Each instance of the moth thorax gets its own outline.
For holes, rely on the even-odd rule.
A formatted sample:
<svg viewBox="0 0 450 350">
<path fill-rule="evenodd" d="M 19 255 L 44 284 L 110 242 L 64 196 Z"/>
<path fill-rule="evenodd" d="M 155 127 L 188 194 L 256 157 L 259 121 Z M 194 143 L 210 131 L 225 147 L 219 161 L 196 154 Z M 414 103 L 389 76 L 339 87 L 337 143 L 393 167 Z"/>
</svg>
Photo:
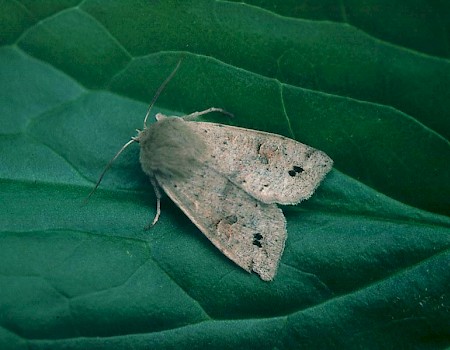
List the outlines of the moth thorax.
<svg viewBox="0 0 450 350">
<path fill-rule="evenodd" d="M 194 122 L 187 122 L 179 118 L 164 118 L 145 129 L 139 134 L 140 152 L 140 161 L 143 171 L 151 176 L 155 175 L 173 177 L 187 177 L 191 172 L 193 166 L 197 166 L 201 163 L 206 150 L 206 144 L 192 129 L 189 124 Z"/>
</svg>

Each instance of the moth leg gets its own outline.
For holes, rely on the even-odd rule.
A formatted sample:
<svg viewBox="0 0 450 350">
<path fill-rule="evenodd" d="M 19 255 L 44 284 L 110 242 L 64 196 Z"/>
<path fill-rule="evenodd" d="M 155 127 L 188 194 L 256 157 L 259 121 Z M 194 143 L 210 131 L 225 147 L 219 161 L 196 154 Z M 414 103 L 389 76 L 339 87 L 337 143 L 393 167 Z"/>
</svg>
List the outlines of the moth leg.
<svg viewBox="0 0 450 350">
<path fill-rule="evenodd" d="M 161 192 L 160 192 L 158 184 L 155 178 L 151 176 L 150 180 L 154 190 L 157 202 L 156 203 L 156 213 L 152 223 L 146 226 L 145 229 L 148 229 L 155 225 L 159 219 L 161 211 Z"/>
<path fill-rule="evenodd" d="M 199 117 L 199 116 L 207 114 L 213 112 L 218 112 L 226 115 L 230 117 L 234 117 L 233 114 L 232 114 L 228 112 L 223 109 L 219 108 L 211 107 L 211 108 L 201 111 L 194 112 L 190 114 L 186 115 L 182 117 L 183 119 L 188 121 L 193 120 Z"/>
</svg>

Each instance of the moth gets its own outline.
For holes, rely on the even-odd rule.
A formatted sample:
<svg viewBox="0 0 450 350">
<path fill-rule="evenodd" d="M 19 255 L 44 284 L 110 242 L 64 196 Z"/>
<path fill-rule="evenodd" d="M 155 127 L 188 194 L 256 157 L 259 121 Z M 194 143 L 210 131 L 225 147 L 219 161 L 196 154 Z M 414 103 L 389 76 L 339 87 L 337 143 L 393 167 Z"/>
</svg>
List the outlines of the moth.
<svg viewBox="0 0 450 350">
<path fill-rule="evenodd" d="M 156 122 L 148 126 L 146 122 L 156 98 L 178 69 L 181 60 L 156 93 L 144 119 L 144 128 L 120 149 L 104 170 L 91 194 L 98 186 L 106 171 L 125 148 L 135 142 L 140 143 L 140 162 L 143 170 L 149 177 L 156 195 L 156 214 L 151 225 L 157 224 L 160 214 L 161 188 L 167 195 L 220 251 L 244 270 L 256 272 L 262 280 L 271 281 L 276 274 L 287 236 L 285 216 L 277 204 L 293 205 L 309 198 L 332 167 L 333 161 L 323 152 L 291 139 L 275 134 L 215 123 L 194 121 L 200 116 L 213 112 L 228 113 L 222 109 L 213 107 L 206 110 L 179 117 L 156 114 Z"/>
</svg>

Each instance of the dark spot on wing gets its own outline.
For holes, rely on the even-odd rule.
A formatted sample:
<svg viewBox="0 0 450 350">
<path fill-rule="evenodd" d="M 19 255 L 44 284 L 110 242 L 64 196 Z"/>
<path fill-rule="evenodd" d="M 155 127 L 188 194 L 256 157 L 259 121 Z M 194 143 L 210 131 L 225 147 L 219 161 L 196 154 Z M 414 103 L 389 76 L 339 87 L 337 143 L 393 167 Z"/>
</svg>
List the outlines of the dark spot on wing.
<svg viewBox="0 0 450 350">
<path fill-rule="evenodd" d="M 253 235 L 254 239 L 259 240 L 260 240 L 264 237 L 259 233 L 257 233 Z"/>
<path fill-rule="evenodd" d="M 302 173 L 304 170 L 302 167 L 298 166 L 294 166 L 293 169 L 296 173 Z"/>
<path fill-rule="evenodd" d="M 298 174 L 302 173 L 305 170 L 302 167 L 298 166 L 293 166 L 293 168 L 292 169 L 288 171 L 288 173 L 291 177 L 295 177 Z"/>
<path fill-rule="evenodd" d="M 260 241 L 263 237 L 260 233 L 257 233 L 253 235 L 253 245 L 257 246 L 258 248 L 262 248 L 262 245 Z"/>
<path fill-rule="evenodd" d="M 262 248 L 262 244 L 257 240 L 253 240 L 253 245 L 257 246 L 258 248 Z"/>
</svg>

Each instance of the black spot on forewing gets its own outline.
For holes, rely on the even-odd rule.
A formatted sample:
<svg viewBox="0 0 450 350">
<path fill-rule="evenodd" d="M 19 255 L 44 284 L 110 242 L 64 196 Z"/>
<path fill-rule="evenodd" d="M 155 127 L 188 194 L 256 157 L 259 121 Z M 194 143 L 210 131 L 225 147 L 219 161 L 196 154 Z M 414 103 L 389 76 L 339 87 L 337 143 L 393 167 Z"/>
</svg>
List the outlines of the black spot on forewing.
<svg viewBox="0 0 450 350">
<path fill-rule="evenodd" d="M 291 177 L 295 177 L 298 174 L 302 173 L 305 170 L 301 167 L 296 165 L 294 165 L 292 169 L 288 171 L 288 173 Z"/>
<path fill-rule="evenodd" d="M 257 246 L 258 248 L 262 248 L 262 245 L 260 241 L 261 241 L 263 237 L 260 233 L 257 233 L 253 235 L 253 245 Z"/>
<path fill-rule="evenodd" d="M 259 233 L 257 233 L 253 235 L 254 239 L 259 240 L 260 240 L 264 237 Z"/>
<path fill-rule="evenodd" d="M 302 173 L 304 170 L 302 167 L 298 166 L 294 166 L 293 169 L 296 173 Z"/>
<path fill-rule="evenodd" d="M 262 243 L 261 245 L 260 241 L 256 240 L 253 240 L 253 245 L 257 246 L 258 248 L 262 248 Z"/>
</svg>

